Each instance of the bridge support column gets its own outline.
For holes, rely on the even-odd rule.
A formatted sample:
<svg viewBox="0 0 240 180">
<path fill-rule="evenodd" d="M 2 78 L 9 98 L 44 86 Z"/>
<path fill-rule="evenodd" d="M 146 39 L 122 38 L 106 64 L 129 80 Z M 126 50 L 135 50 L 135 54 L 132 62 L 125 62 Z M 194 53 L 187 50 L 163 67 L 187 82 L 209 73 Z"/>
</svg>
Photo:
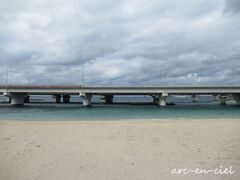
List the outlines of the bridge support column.
<svg viewBox="0 0 240 180">
<path fill-rule="evenodd" d="M 105 104 L 113 104 L 113 95 L 106 95 L 104 96 Z"/>
<path fill-rule="evenodd" d="M 56 104 L 57 103 L 61 103 L 61 95 L 54 95 L 52 96 L 54 100 L 55 99 Z"/>
<path fill-rule="evenodd" d="M 92 95 L 90 94 L 81 93 L 80 95 L 83 99 L 83 106 L 88 107 L 92 106 L 91 105 L 91 101 Z"/>
<path fill-rule="evenodd" d="M 28 96 L 24 98 L 24 103 L 30 103 L 30 96 Z"/>
<path fill-rule="evenodd" d="M 220 105 L 226 105 L 226 99 L 221 98 L 220 101 Z"/>
<path fill-rule="evenodd" d="M 6 93 L 5 96 L 8 96 L 11 100 L 11 105 L 24 105 L 24 99 L 30 95 L 23 93 Z"/>
<path fill-rule="evenodd" d="M 213 101 L 218 101 L 218 95 L 213 95 Z"/>
<path fill-rule="evenodd" d="M 159 102 L 159 97 L 154 95 L 153 97 L 152 95 L 153 100 L 153 104 L 158 104 Z"/>
<path fill-rule="evenodd" d="M 63 103 L 70 103 L 70 95 L 63 95 Z"/>
<path fill-rule="evenodd" d="M 219 99 L 220 105 L 226 105 L 227 97 L 225 96 L 220 96 Z"/>
<path fill-rule="evenodd" d="M 192 94 L 193 103 L 199 102 L 198 101 L 198 96 L 194 94 L 193 96 Z"/>
<path fill-rule="evenodd" d="M 235 94 L 237 95 L 233 95 L 234 100 L 235 99 L 237 107 L 238 106 L 240 106 L 240 94 Z"/>
<path fill-rule="evenodd" d="M 239 106 L 240 106 L 240 98 L 238 99 L 236 99 L 236 105 Z"/>
<path fill-rule="evenodd" d="M 168 93 L 161 93 L 163 94 L 159 96 L 159 102 L 158 102 L 160 107 L 165 107 L 167 105 L 166 100 L 168 96 Z"/>
</svg>

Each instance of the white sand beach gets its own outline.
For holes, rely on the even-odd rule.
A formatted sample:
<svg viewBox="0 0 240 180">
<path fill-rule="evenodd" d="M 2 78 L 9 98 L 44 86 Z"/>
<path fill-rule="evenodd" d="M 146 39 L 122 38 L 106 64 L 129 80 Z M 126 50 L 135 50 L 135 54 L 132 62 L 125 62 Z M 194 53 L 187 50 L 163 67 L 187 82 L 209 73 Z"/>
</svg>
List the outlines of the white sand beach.
<svg viewBox="0 0 240 180">
<path fill-rule="evenodd" d="M 228 119 L 215 120 L 141 120 L 137 121 L 133 120 L 125 121 L 43 121 L 0 121 L 0 180 L 144 180 L 201 179 L 236 180 L 240 179 L 240 120 Z M 190 169 L 199 168 L 203 168 L 214 169 L 221 166 L 234 168 L 235 173 L 226 175 L 202 174 L 197 175 L 193 173 L 185 175 L 171 174 L 173 168 L 186 168 Z"/>
</svg>

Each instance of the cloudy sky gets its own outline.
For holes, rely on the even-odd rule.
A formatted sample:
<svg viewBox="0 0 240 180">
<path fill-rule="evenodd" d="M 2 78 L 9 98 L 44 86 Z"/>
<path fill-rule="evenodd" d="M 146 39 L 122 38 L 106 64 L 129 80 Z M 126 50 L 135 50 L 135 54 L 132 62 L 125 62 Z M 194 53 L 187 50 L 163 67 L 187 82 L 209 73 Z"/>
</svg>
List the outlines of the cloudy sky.
<svg viewBox="0 0 240 180">
<path fill-rule="evenodd" d="M 199 85 L 240 84 L 240 0 L 167 0 L 66 0 L 0 0 L 0 84 L 5 83 L 7 68 L 9 73 L 9 83 L 25 84 L 27 80 L 28 71 L 30 83 L 37 84 L 80 84 L 84 78 L 84 84 L 91 85 Z"/>
</svg>

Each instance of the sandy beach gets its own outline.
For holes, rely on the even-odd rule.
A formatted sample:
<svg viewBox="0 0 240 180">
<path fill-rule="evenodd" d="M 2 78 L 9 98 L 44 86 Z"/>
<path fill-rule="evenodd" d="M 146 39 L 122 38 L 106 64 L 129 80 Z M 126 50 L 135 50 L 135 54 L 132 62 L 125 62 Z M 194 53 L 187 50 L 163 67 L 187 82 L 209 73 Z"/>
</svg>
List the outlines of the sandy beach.
<svg viewBox="0 0 240 180">
<path fill-rule="evenodd" d="M 0 180 L 158 180 L 162 179 L 166 180 L 170 179 L 219 179 L 231 179 L 236 180 L 240 179 L 240 120 L 235 119 L 227 119 L 213 120 L 162 120 L 96 121 L 7 121 L 0 121 Z M 173 169 L 185 168 L 190 169 L 200 168 L 215 169 L 221 166 L 228 168 L 231 166 L 236 173 L 232 174 L 214 175 L 213 173 L 205 174 L 198 174 L 193 173 L 185 174 L 172 174 Z"/>
</svg>

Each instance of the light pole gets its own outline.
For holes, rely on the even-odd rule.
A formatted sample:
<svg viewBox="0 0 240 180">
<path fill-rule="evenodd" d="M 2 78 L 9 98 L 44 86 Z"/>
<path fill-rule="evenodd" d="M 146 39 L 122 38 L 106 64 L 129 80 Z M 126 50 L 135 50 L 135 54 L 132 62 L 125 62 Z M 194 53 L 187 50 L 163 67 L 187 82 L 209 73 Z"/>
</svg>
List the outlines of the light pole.
<svg viewBox="0 0 240 180">
<path fill-rule="evenodd" d="M 159 77 L 159 81 L 161 87 L 162 85 L 162 81 L 161 83 L 162 79 L 161 81 L 162 78 L 161 76 L 161 72 L 160 70 Z"/>
<path fill-rule="evenodd" d="M 82 68 L 82 87 L 84 83 L 84 68 Z"/>
<path fill-rule="evenodd" d="M 168 72 L 166 72 L 166 86 L 168 86 Z"/>
<path fill-rule="evenodd" d="M 7 68 L 6 71 L 6 90 L 7 92 L 8 84 L 8 74 L 9 68 Z"/>
<path fill-rule="evenodd" d="M 201 76 L 199 76 L 198 79 L 198 85 L 201 86 Z"/>
<path fill-rule="evenodd" d="M 29 86 L 29 71 L 26 71 L 27 75 L 27 86 Z"/>
</svg>

